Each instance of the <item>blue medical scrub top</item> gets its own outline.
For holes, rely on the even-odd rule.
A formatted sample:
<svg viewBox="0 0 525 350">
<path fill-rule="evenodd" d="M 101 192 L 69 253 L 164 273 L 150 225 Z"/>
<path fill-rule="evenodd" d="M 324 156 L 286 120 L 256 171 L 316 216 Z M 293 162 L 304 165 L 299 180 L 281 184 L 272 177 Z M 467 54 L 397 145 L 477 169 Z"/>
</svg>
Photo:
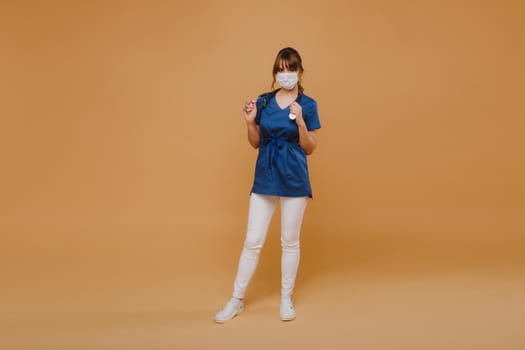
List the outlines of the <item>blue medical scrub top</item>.
<svg viewBox="0 0 525 350">
<path fill-rule="evenodd" d="M 261 194 L 294 197 L 308 196 L 313 199 L 305 150 L 299 145 L 299 132 L 295 121 L 289 119 L 290 105 L 281 110 L 274 96 L 267 103 L 261 114 L 262 99 L 261 95 L 257 100 L 257 114 L 255 118 L 255 123 L 260 126 L 260 141 L 253 185 L 251 192 Z M 312 97 L 302 94 L 299 103 L 302 108 L 302 112 L 308 131 L 321 128 L 316 102 Z"/>
</svg>

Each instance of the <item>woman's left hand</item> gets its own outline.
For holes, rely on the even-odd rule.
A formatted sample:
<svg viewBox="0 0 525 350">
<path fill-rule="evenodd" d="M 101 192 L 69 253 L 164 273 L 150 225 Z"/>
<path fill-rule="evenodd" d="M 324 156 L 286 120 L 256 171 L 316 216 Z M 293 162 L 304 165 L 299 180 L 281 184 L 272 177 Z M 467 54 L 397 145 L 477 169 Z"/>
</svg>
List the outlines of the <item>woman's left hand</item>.
<svg viewBox="0 0 525 350">
<path fill-rule="evenodd" d="M 305 123 L 302 114 L 302 108 L 300 104 L 294 101 L 290 106 L 290 114 L 294 114 L 296 117 L 295 121 L 298 126 L 305 126 Z"/>
</svg>

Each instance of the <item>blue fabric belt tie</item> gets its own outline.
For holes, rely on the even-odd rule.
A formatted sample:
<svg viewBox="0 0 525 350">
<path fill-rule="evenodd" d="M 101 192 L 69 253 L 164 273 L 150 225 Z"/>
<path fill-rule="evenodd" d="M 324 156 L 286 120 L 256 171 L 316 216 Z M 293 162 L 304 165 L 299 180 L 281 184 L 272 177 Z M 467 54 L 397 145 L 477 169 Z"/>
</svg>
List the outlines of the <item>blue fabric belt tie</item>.
<svg viewBox="0 0 525 350">
<path fill-rule="evenodd" d="M 273 174 L 276 173 L 283 183 L 293 178 L 293 174 L 291 173 L 288 165 L 289 147 L 300 147 L 297 139 L 293 139 L 282 137 L 262 137 L 260 141 L 260 148 L 264 147 L 264 155 L 266 158 L 263 163 L 267 164 L 265 175 L 267 180 L 271 182 L 273 181 Z"/>
</svg>

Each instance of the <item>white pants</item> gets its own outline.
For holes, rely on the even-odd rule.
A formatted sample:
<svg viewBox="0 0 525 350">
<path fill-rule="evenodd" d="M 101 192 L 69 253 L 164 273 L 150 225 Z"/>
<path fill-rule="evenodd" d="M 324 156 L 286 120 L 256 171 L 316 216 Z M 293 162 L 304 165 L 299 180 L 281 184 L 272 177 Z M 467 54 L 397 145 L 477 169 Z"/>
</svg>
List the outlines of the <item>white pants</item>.
<svg viewBox="0 0 525 350">
<path fill-rule="evenodd" d="M 244 298 L 247 287 L 258 264 L 260 252 L 264 244 L 270 222 L 279 198 L 281 203 L 281 245 L 282 249 L 281 264 L 281 296 L 292 296 L 300 258 L 300 229 L 308 197 L 283 197 L 264 195 L 252 193 L 250 199 L 248 222 L 246 235 L 238 266 L 237 274 L 235 279 L 233 296 L 240 299 Z"/>
</svg>

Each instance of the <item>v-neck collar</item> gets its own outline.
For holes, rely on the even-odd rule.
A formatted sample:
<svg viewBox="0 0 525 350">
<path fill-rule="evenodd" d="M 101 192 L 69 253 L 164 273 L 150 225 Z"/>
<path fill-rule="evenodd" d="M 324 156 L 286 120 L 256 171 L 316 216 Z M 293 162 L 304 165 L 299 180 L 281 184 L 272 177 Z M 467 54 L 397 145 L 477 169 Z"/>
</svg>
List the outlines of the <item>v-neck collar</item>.
<svg viewBox="0 0 525 350">
<path fill-rule="evenodd" d="M 277 89 L 279 90 L 274 94 L 275 105 L 276 104 L 280 111 L 284 111 L 290 107 L 292 103 L 293 103 L 298 100 L 297 99 L 299 95 L 289 104 L 283 108 L 281 108 L 281 107 L 277 101 L 277 92 L 281 89 Z"/>
<path fill-rule="evenodd" d="M 274 95 L 274 100 L 276 105 L 280 111 L 284 111 L 290 107 L 290 106 L 295 100 L 291 102 L 291 103 L 283 108 L 281 107 L 277 101 L 276 95 L 275 97 Z"/>
</svg>

